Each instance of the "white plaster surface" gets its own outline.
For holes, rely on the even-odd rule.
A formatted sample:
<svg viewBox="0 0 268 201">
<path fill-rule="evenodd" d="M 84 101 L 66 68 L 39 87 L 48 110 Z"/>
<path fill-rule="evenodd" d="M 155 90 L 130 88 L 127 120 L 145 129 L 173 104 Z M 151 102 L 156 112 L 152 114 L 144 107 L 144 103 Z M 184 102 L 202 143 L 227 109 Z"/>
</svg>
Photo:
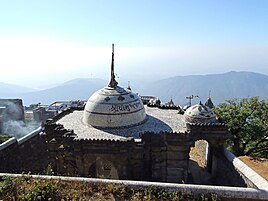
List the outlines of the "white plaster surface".
<svg viewBox="0 0 268 201">
<path fill-rule="evenodd" d="M 18 140 L 18 144 L 20 144 L 26 141 L 34 136 L 38 134 L 43 130 L 41 129 L 43 128 L 39 127 L 37 129 L 24 136 Z"/>
<path fill-rule="evenodd" d="M 18 142 L 17 141 L 15 137 L 13 137 L 9 139 L 1 144 L 0 145 L 0 150 L 2 150 L 14 143 Z"/>
<path fill-rule="evenodd" d="M 156 108 L 152 108 L 145 106 L 145 110 L 147 114 L 147 119 L 142 123 L 138 125 L 130 127 L 123 128 L 119 128 L 115 129 L 116 128 L 103 129 L 97 128 L 87 125 L 82 122 L 83 111 L 75 111 L 65 116 L 56 122 L 61 124 L 67 129 L 73 129 L 74 133 L 78 135 L 78 139 L 100 139 L 121 140 L 125 140 L 130 139 L 127 137 L 134 137 L 135 139 L 139 138 L 139 134 L 141 134 L 147 131 L 156 132 L 186 132 L 186 125 L 183 119 L 183 115 L 178 114 L 178 110 L 169 110 Z"/>
<path fill-rule="evenodd" d="M 117 86 L 117 88 L 105 87 L 94 93 L 88 100 L 85 107 L 82 122 L 96 127 L 107 128 L 115 128 L 122 127 L 139 124 L 145 120 L 146 116 L 143 104 L 139 97 L 134 93 L 121 87 Z"/>
<path fill-rule="evenodd" d="M 185 111 L 185 115 L 190 116 L 188 117 L 204 118 L 202 119 L 211 118 L 216 118 L 216 116 L 214 112 L 208 107 L 204 105 L 200 104 L 195 104 L 197 105 L 194 105 L 190 107 Z"/>
</svg>

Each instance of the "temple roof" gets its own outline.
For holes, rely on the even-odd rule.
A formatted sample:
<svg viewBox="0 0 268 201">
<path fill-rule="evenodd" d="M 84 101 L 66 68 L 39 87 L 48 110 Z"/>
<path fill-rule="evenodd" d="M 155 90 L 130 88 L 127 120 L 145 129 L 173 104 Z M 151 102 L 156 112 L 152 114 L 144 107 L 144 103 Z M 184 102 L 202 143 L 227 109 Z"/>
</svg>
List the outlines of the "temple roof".
<svg viewBox="0 0 268 201">
<path fill-rule="evenodd" d="M 97 128 L 93 126 L 84 124 L 81 120 L 83 116 L 83 111 L 75 111 L 71 113 L 66 115 L 56 122 L 62 124 L 66 129 L 70 129 L 74 130 L 74 133 L 77 134 L 77 139 L 95 139 L 126 140 L 129 136 L 139 140 L 140 136 L 139 135 L 146 132 L 155 132 L 156 134 L 160 132 L 183 132 L 183 133 L 187 130 L 185 122 L 183 120 L 183 115 L 179 114 L 177 110 L 168 110 L 156 108 L 153 108 L 145 106 L 145 110 L 147 114 L 147 120 L 143 123 L 135 126 L 118 128 Z"/>
</svg>

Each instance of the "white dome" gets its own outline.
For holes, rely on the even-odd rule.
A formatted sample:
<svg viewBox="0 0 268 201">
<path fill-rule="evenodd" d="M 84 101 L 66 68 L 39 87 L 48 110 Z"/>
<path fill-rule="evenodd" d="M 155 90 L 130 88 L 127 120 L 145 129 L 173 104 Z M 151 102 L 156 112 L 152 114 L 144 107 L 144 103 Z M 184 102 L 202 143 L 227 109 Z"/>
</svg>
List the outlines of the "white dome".
<svg viewBox="0 0 268 201">
<path fill-rule="evenodd" d="M 95 127 L 106 128 L 115 128 L 131 126 L 139 124 L 144 122 L 146 118 L 145 110 L 142 102 L 138 96 L 130 91 L 120 87 L 116 86 L 117 87 L 105 87 L 94 93 L 88 100 L 85 107 L 83 117 L 83 123 L 88 124 Z"/>
<path fill-rule="evenodd" d="M 208 107 L 200 103 L 190 107 L 186 110 L 184 115 L 185 119 L 186 122 L 193 123 L 211 123 L 216 121 L 216 114 Z"/>
</svg>

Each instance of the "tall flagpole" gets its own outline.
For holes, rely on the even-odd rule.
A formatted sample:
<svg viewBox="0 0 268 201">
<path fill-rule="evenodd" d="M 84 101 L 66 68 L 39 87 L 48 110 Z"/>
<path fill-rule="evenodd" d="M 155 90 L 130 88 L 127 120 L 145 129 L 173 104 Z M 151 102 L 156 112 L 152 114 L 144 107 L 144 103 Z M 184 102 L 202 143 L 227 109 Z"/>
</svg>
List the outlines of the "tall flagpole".
<svg viewBox="0 0 268 201">
<path fill-rule="evenodd" d="M 111 78 L 109 83 L 108 86 L 112 88 L 116 88 L 116 87 L 118 83 L 115 79 L 114 68 L 114 44 L 112 44 L 112 55 L 111 70 Z"/>
</svg>

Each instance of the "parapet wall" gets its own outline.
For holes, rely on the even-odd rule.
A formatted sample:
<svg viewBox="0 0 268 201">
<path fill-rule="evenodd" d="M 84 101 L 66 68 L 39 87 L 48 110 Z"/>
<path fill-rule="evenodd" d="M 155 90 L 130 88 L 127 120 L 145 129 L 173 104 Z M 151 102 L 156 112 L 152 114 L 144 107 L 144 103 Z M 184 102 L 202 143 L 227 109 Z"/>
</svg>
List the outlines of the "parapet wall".
<svg viewBox="0 0 268 201">
<path fill-rule="evenodd" d="M 212 168 L 211 173 L 216 179 L 216 181 L 218 185 L 229 186 L 245 187 L 249 187 L 245 181 L 245 177 L 244 179 L 239 172 L 237 172 L 235 167 L 232 162 L 233 161 L 230 161 L 225 157 L 223 153 L 217 155 L 213 154 L 212 157 Z"/>
<path fill-rule="evenodd" d="M 226 158 L 228 160 L 235 170 L 236 174 L 239 174 L 240 177 L 242 177 L 247 186 L 248 187 L 262 189 L 266 189 L 264 190 L 268 191 L 268 181 L 266 180 L 248 166 L 233 154 L 225 148 L 224 151 L 224 155 Z"/>
<path fill-rule="evenodd" d="M 22 138 L 18 140 L 12 138 L 5 142 L 0 145 L 0 172 L 23 173 L 21 172 L 43 173 L 48 163 L 46 143 L 40 134 L 41 132 L 41 128 L 38 129 L 30 133 Z"/>
</svg>

